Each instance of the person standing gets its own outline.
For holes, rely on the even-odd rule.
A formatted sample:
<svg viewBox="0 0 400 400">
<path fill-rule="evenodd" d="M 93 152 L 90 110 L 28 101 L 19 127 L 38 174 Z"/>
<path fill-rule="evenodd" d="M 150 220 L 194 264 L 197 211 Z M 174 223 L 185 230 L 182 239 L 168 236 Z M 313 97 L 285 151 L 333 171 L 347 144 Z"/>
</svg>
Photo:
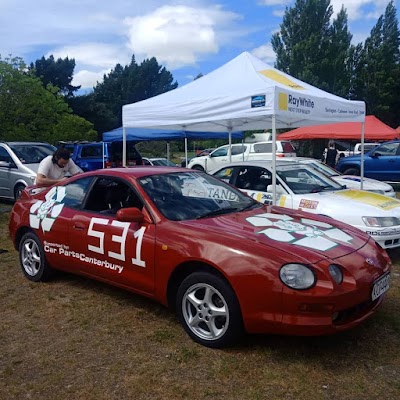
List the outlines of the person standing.
<svg viewBox="0 0 400 400">
<path fill-rule="evenodd" d="M 335 148 L 335 144 L 333 140 L 330 140 L 328 144 L 328 147 L 325 158 L 325 163 L 329 166 L 333 168 L 335 168 L 336 164 L 338 160 L 339 153 L 337 149 Z"/>
<path fill-rule="evenodd" d="M 63 148 L 59 148 L 54 154 L 46 157 L 40 162 L 37 173 L 35 184 L 38 186 L 44 187 L 51 186 L 60 182 L 66 178 L 66 174 L 75 175 L 83 172 L 74 162 L 70 157 L 70 153 L 67 149 Z"/>
</svg>

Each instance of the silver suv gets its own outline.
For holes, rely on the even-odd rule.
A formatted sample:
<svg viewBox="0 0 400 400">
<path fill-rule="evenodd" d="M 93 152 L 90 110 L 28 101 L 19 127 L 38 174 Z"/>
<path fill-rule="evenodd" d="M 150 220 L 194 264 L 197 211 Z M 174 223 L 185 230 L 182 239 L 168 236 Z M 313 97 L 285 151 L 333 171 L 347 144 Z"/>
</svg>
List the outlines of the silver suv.
<svg viewBox="0 0 400 400">
<path fill-rule="evenodd" d="M 47 156 L 53 154 L 56 148 L 48 143 L 32 142 L 0 142 L 0 197 L 15 200 L 19 198 L 25 187 L 33 184 L 36 177 L 36 174 L 40 161 Z"/>
</svg>

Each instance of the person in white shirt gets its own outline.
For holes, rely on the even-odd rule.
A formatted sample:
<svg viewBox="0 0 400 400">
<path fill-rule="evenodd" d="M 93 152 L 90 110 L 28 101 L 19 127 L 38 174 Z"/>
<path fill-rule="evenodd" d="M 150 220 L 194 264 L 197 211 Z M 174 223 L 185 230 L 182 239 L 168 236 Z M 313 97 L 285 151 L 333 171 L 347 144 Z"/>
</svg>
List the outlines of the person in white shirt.
<svg viewBox="0 0 400 400">
<path fill-rule="evenodd" d="M 70 157 L 70 153 L 67 149 L 61 148 L 56 150 L 54 154 L 48 156 L 41 161 L 38 168 L 35 185 L 43 187 L 51 186 L 62 181 L 62 180 L 67 179 L 66 174 L 75 175 L 79 173 L 83 172 L 74 162 Z"/>
</svg>

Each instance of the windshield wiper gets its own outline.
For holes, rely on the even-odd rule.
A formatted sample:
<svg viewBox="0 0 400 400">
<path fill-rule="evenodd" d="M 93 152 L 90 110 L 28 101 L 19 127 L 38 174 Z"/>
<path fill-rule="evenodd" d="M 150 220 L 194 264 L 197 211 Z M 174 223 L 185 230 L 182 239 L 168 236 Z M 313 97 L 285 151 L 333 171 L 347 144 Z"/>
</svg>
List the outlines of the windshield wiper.
<svg viewBox="0 0 400 400">
<path fill-rule="evenodd" d="M 328 185 L 329 186 L 320 186 L 314 187 L 311 191 L 311 193 L 317 193 L 329 188 L 333 188 L 332 187 Z"/>
<path fill-rule="evenodd" d="M 254 201 L 254 202 L 247 205 L 241 208 L 237 209 L 237 211 L 241 212 L 243 211 L 252 209 L 258 207 L 262 207 L 263 205 L 263 204 L 256 201 Z"/>
<path fill-rule="evenodd" d="M 196 219 L 200 219 L 208 217 L 220 215 L 238 211 L 238 208 L 234 207 L 226 207 L 228 208 L 224 208 L 211 211 L 205 213 L 197 217 L 196 218 Z"/>
</svg>

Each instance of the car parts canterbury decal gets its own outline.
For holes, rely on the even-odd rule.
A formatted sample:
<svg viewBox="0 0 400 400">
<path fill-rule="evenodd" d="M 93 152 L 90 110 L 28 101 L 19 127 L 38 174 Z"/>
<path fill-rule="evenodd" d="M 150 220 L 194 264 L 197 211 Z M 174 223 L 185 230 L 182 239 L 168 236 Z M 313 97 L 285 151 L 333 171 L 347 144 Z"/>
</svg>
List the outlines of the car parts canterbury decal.
<svg viewBox="0 0 400 400">
<path fill-rule="evenodd" d="M 259 227 L 265 227 L 267 228 L 258 232 L 265 235 L 269 238 L 276 241 L 291 243 L 300 246 L 319 250 L 323 251 L 328 250 L 338 245 L 335 241 L 340 241 L 348 244 L 353 238 L 341 230 L 323 222 L 305 218 L 301 218 L 302 223 L 296 222 L 290 217 L 286 215 L 280 215 L 269 213 L 265 213 L 254 217 L 250 217 L 246 219 L 251 225 Z"/>
<path fill-rule="evenodd" d="M 43 232 L 48 232 L 51 230 L 52 226 L 56 219 L 60 214 L 64 206 L 62 202 L 66 194 L 66 187 L 59 187 L 55 186 L 45 196 L 46 201 L 38 201 L 31 206 L 30 211 L 29 221 L 32 228 L 37 229 L 41 226 Z"/>
</svg>

